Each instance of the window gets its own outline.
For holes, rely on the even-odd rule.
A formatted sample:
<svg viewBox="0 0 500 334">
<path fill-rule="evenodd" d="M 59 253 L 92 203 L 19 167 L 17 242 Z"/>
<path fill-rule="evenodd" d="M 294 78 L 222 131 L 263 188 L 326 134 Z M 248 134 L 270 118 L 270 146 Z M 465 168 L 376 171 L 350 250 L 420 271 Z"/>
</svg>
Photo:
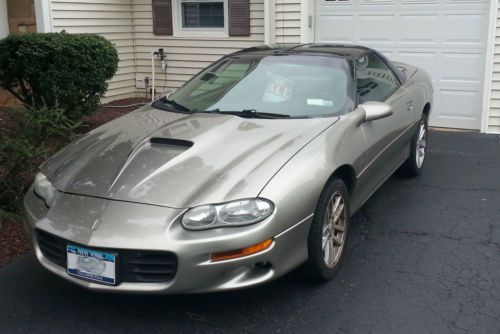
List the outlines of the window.
<svg viewBox="0 0 500 334">
<path fill-rule="evenodd" d="M 359 59 L 356 64 L 356 71 L 358 95 L 358 101 L 360 104 L 368 101 L 374 101 L 385 102 L 399 87 L 398 80 L 392 71 L 381 59 L 377 54 L 370 54 Z"/>
<path fill-rule="evenodd" d="M 250 36 L 250 0 L 152 0 L 153 32 L 157 35 L 165 35 L 177 37 L 209 37 L 222 38 L 234 36 Z"/>
<path fill-rule="evenodd" d="M 352 110 L 354 105 L 353 83 L 349 63 L 344 59 L 318 56 L 287 55 L 289 56 L 250 56 L 226 58 L 210 66 L 169 97 L 192 110 L 200 111 L 217 109 L 221 111 L 238 111 L 252 109 L 260 112 L 288 114 L 292 117 L 320 117 L 343 114 Z"/>
<path fill-rule="evenodd" d="M 181 1 L 182 21 L 182 28 L 224 28 L 224 5 L 222 1 L 211 1 L 191 0 Z"/>
</svg>

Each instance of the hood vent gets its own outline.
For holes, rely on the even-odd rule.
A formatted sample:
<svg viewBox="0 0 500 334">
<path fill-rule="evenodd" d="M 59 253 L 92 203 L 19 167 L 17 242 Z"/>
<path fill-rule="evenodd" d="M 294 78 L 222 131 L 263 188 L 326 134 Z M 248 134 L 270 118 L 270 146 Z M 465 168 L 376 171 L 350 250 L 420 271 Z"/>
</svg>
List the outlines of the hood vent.
<svg viewBox="0 0 500 334">
<path fill-rule="evenodd" d="M 150 144 L 157 145 L 167 145 L 188 148 L 192 147 L 194 143 L 190 141 L 177 139 L 155 137 L 150 139 Z"/>
</svg>

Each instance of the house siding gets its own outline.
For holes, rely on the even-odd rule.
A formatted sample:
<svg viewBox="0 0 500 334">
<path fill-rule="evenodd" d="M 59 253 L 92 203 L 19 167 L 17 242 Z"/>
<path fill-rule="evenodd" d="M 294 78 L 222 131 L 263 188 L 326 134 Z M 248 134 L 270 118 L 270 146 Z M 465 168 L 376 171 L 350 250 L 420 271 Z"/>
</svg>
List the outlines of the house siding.
<svg viewBox="0 0 500 334">
<path fill-rule="evenodd" d="M 175 89 L 179 87 L 202 69 L 223 56 L 241 49 L 263 44 L 264 40 L 264 0 L 250 0 L 250 36 L 240 37 L 206 37 L 202 38 L 163 36 L 153 34 L 152 9 L 151 0 L 134 0 L 133 12 L 134 18 L 136 53 L 137 80 L 140 80 L 146 76 L 151 76 L 151 52 L 161 48 L 165 49 L 167 66 L 166 71 L 166 78 L 158 61 L 157 63 L 155 84 L 157 88 L 157 94 L 170 89 Z M 139 89 L 138 93 L 143 95 L 143 91 Z"/>
<path fill-rule="evenodd" d="M 275 43 L 300 43 L 301 37 L 301 0 L 275 0 Z"/>
<path fill-rule="evenodd" d="M 70 0 L 51 0 L 52 16 L 52 23 L 53 31 L 58 32 L 64 30 L 69 33 L 96 33 L 105 37 L 114 44 L 118 52 L 120 59 L 117 72 L 110 82 L 109 87 L 103 102 L 117 99 L 125 97 L 135 96 L 135 66 L 134 37 L 131 0 L 88 0 L 84 1 Z"/>
<path fill-rule="evenodd" d="M 488 119 L 488 123 L 487 132 L 492 133 L 500 133 L 500 10 L 498 8 L 497 12 L 495 41 L 494 50 L 493 64 L 491 80 L 490 107 Z M 500 0 L 499 2 L 499 7 L 500 8 Z"/>
</svg>

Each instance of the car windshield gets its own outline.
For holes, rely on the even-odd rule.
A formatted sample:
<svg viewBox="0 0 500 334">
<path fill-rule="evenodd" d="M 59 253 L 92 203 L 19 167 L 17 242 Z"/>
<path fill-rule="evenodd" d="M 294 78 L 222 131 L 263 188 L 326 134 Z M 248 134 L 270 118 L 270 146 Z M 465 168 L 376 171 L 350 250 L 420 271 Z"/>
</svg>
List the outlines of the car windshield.
<svg viewBox="0 0 500 334">
<path fill-rule="evenodd" d="M 283 55 L 266 56 L 243 55 L 226 58 L 210 66 L 192 79 L 176 92 L 170 95 L 168 99 L 162 101 L 175 110 L 185 112 L 215 112 L 251 115 L 270 115 L 292 117 L 318 117 L 342 114 L 352 110 L 354 105 L 353 98 L 353 85 L 348 62 L 344 59 L 326 56 Z M 160 107 L 157 103 L 152 105 Z"/>
</svg>

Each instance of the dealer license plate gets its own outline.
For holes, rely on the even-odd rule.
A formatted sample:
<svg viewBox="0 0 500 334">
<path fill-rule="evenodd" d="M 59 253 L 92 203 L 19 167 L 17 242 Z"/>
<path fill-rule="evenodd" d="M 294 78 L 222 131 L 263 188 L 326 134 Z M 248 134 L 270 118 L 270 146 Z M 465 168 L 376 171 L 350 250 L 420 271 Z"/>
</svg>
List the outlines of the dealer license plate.
<svg viewBox="0 0 500 334">
<path fill-rule="evenodd" d="M 67 273 L 76 277 L 101 283 L 111 285 L 116 285 L 116 264 L 117 256 L 114 254 L 97 251 L 73 245 L 67 245 Z"/>
</svg>

